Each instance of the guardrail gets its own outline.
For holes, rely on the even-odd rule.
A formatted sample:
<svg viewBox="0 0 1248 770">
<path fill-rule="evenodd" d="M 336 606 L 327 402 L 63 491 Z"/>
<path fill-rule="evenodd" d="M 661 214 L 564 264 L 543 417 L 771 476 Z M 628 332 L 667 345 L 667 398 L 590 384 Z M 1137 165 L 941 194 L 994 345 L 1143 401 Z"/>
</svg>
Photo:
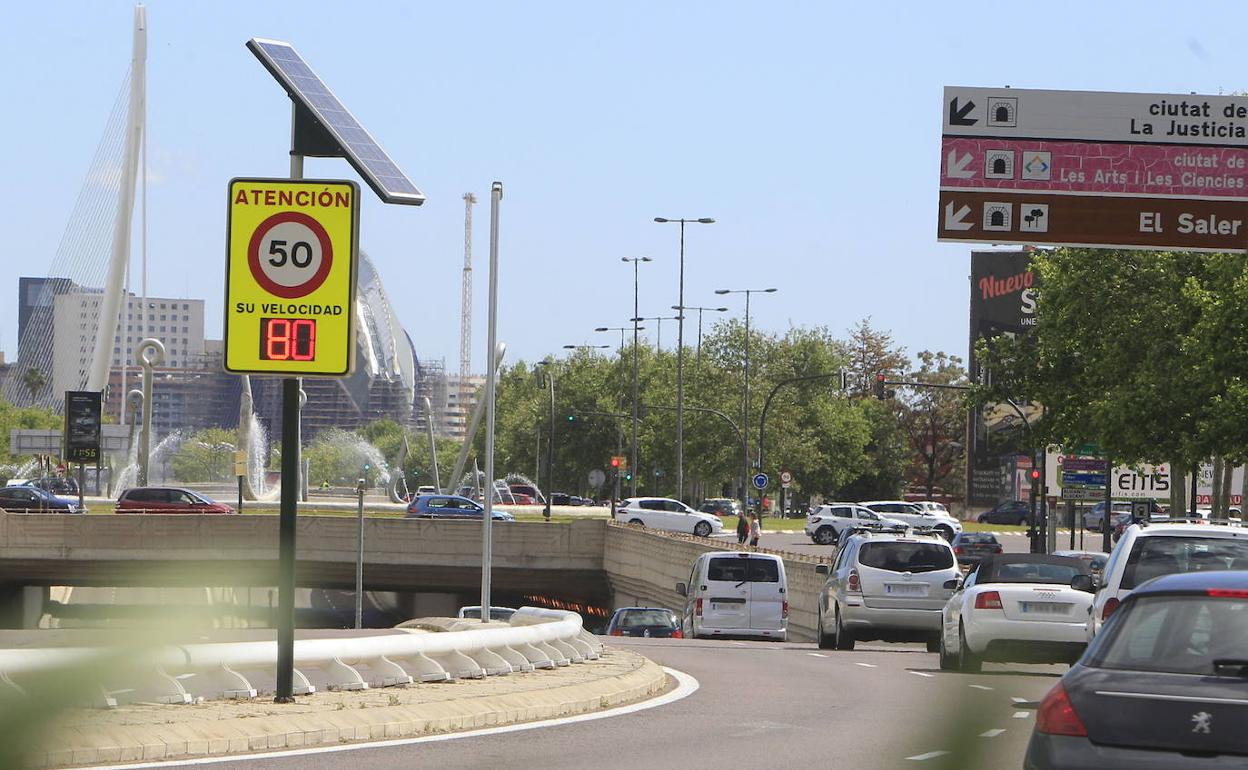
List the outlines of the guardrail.
<svg viewBox="0 0 1248 770">
<path fill-rule="evenodd" d="M 397 633 L 368 636 L 296 640 L 294 647 L 294 693 L 310 694 L 320 687 L 330 690 L 357 690 L 548 669 L 599 658 L 603 644 L 583 630 L 580 614 L 525 606 L 516 612 L 507 627 L 470 621 L 448 623 L 443 633 L 401 628 Z M 0 685 L 30 693 L 43 675 L 71 668 L 93 681 L 80 682 L 84 693 L 95 705 L 114 707 L 119 700 L 128 702 L 191 703 L 201 699 L 245 699 L 273 691 L 277 654 L 276 641 L 161 646 L 143 651 L 135 659 L 116 666 L 109 648 L 28 648 L 0 650 Z"/>
</svg>

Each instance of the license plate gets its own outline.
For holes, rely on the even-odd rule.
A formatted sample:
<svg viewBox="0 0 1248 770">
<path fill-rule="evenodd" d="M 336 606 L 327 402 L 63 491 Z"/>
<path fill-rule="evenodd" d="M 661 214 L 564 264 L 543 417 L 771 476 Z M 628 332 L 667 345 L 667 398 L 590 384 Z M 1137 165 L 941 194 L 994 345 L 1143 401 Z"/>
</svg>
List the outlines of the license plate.
<svg viewBox="0 0 1248 770">
<path fill-rule="evenodd" d="M 711 601 L 711 609 L 715 611 L 738 611 L 743 605 L 738 603 L 726 602 L 717 602 Z"/>
<path fill-rule="evenodd" d="M 1065 603 L 1047 602 L 1020 602 L 1020 610 L 1025 613 L 1046 614 L 1066 614 L 1070 605 Z"/>
<path fill-rule="evenodd" d="M 927 591 L 927 584 L 901 583 L 903 584 L 885 584 L 886 594 L 895 595 L 904 595 L 909 596 L 926 595 Z"/>
</svg>

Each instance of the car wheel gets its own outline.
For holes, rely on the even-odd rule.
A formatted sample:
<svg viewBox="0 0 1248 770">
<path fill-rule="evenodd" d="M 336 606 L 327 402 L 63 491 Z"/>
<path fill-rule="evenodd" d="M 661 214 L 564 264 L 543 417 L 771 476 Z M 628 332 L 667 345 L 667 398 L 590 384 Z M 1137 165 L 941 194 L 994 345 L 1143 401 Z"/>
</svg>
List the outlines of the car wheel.
<svg viewBox="0 0 1248 770">
<path fill-rule="evenodd" d="M 813 538 L 815 543 L 821 545 L 834 545 L 839 537 L 834 527 L 829 526 L 824 526 L 816 530 Z"/>
<path fill-rule="evenodd" d="M 835 614 L 835 649 L 845 651 L 853 651 L 855 644 L 855 640 L 850 632 L 844 626 L 841 620 L 838 607 Z"/>
<path fill-rule="evenodd" d="M 817 642 L 820 649 L 830 650 L 835 648 L 835 642 L 834 638 L 826 634 L 824 630 L 822 615 L 822 610 L 819 610 L 817 620 Z"/>
<path fill-rule="evenodd" d="M 640 519 L 634 518 L 629 521 L 628 524 L 637 526 L 644 527 L 644 522 Z"/>
<path fill-rule="evenodd" d="M 945 640 L 945 635 L 942 627 L 938 640 L 939 668 L 944 671 L 951 671 L 956 669 L 956 660 L 949 652 L 946 647 Z"/>
<path fill-rule="evenodd" d="M 1016 524 L 1017 526 L 1021 526 L 1027 523 L 1027 518 L 1028 518 L 1026 514 L 1023 514 L 1018 517 Z"/>
<path fill-rule="evenodd" d="M 982 669 L 982 660 L 970 649 L 965 636 L 964 628 L 960 623 L 959 630 L 959 638 L 958 669 L 965 673 L 979 673 Z"/>
<path fill-rule="evenodd" d="M 985 513 L 978 516 L 976 521 L 981 524 L 990 523 L 990 519 L 989 515 Z"/>
<path fill-rule="evenodd" d="M 707 522 L 704 521 L 697 524 L 694 529 L 694 535 L 700 537 L 705 538 L 710 536 L 712 529 L 711 525 Z"/>
</svg>

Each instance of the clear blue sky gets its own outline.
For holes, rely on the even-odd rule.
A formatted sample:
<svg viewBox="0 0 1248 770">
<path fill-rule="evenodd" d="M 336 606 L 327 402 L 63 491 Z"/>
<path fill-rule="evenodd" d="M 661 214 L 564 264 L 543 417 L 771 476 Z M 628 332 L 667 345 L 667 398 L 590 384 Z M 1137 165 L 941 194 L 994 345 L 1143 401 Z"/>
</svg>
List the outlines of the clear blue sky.
<svg viewBox="0 0 1248 770">
<path fill-rule="evenodd" d="M 677 299 L 677 229 L 652 223 L 653 216 L 715 217 L 719 223 L 690 229 L 686 246 L 687 304 L 717 305 L 714 288 L 776 286 L 780 292 L 753 302 L 753 324 L 770 331 L 821 324 L 839 334 L 866 315 L 912 352 L 935 348 L 966 355 L 969 245 L 935 243 L 941 92 L 945 84 L 1069 89 L 1215 93 L 1245 88 L 1241 33 L 1248 13 L 1243 3 L 1044 3 L 598 3 L 149 2 L 150 293 L 208 300 L 207 336 L 220 337 L 226 182 L 233 176 L 285 176 L 289 101 L 243 44 L 253 35 L 290 41 L 430 199 L 420 208 L 383 205 L 365 189 L 361 244 L 375 260 L 421 356 L 458 365 L 463 192 L 476 192 L 474 369 L 484 361 L 489 184 L 504 181 L 499 334 L 515 356 L 532 359 L 571 343 L 619 341 L 592 328 L 623 325 L 632 314 L 631 273 L 620 256 L 650 254 L 657 262 L 642 267 L 642 315 L 669 314 Z M 0 266 L 0 350 L 16 352 L 16 277 L 46 273 L 129 61 L 132 3 L 62 1 L 12 5 L 0 33 L 6 64 L 2 131 L 4 240 Z M 308 176 L 354 176 L 344 160 L 309 160 Z M 676 337 L 665 323 L 664 347 Z"/>
</svg>

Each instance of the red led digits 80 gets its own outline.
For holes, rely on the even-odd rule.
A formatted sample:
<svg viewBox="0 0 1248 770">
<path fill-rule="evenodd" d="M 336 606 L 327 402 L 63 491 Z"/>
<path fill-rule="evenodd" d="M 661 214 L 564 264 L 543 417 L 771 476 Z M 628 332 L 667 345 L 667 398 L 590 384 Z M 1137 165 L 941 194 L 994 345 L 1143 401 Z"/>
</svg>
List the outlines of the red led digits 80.
<svg viewBox="0 0 1248 770">
<path fill-rule="evenodd" d="M 316 323 L 315 319 L 299 318 L 261 318 L 260 350 L 259 357 L 263 360 L 286 361 L 311 361 L 315 359 Z"/>
</svg>

